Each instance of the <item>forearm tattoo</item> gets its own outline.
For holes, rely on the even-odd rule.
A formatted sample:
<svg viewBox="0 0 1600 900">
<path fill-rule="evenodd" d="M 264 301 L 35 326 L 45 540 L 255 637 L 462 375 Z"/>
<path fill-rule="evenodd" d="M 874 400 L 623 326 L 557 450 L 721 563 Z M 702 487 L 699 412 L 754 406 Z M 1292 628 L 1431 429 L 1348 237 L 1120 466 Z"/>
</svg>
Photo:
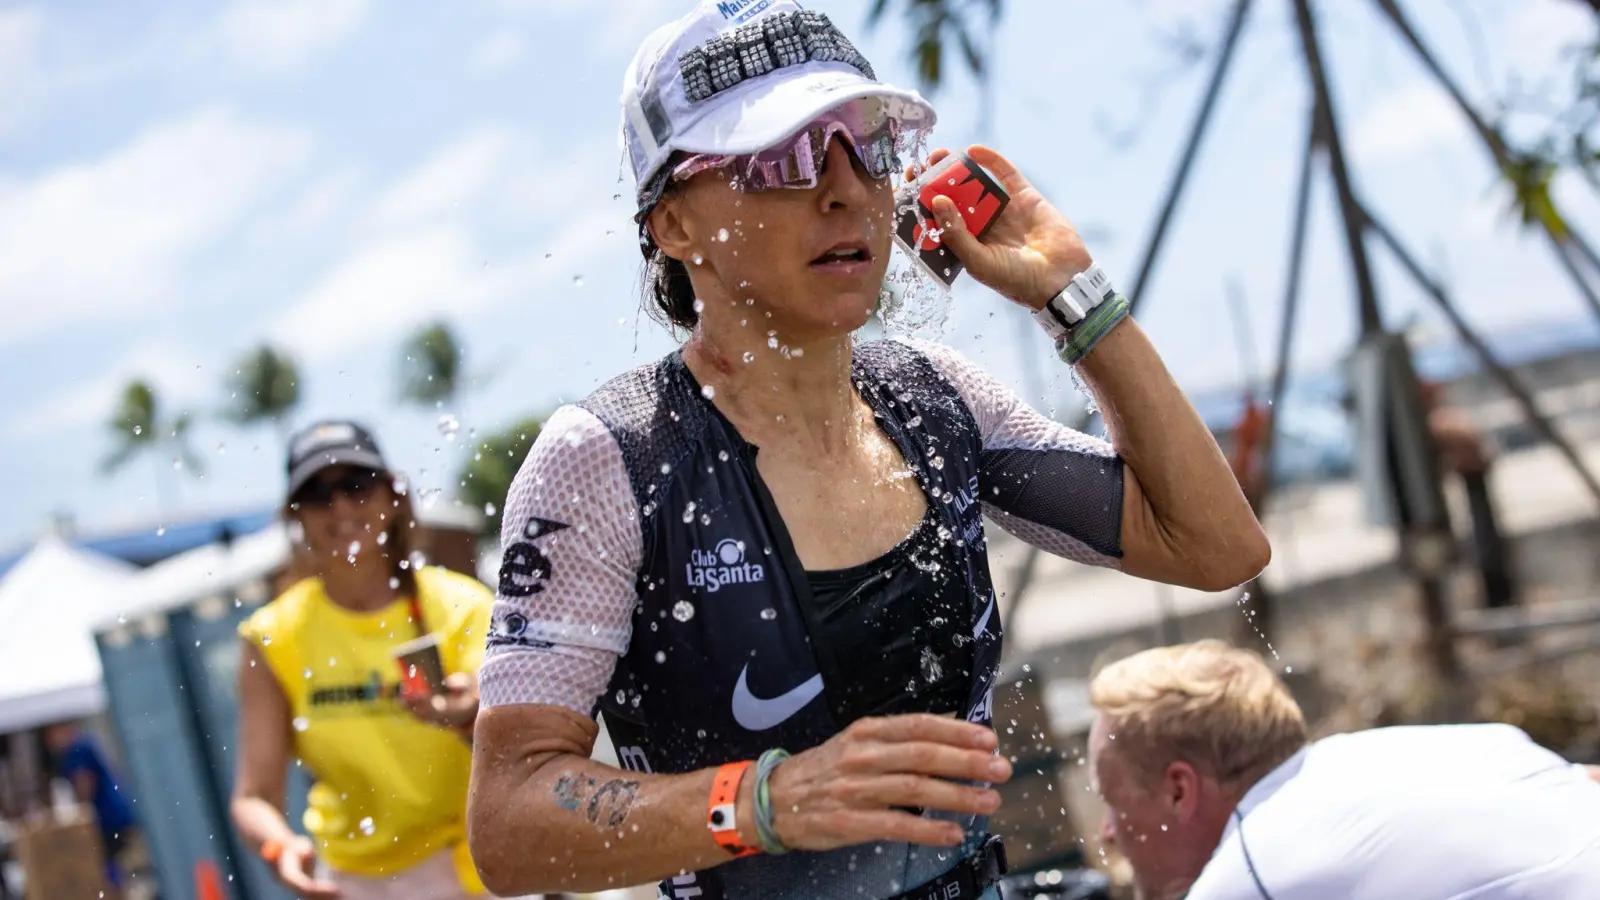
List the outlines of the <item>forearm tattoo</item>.
<svg viewBox="0 0 1600 900">
<path fill-rule="evenodd" d="M 552 789 L 560 807 L 569 811 L 582 811 L 586 819 L 597 828 L 608 831 L 615 830 L 625 823 L 641 786 L 638 781 L 614 779 L 601 783 L 586 775 L 562 774 Z"/>
</svg>

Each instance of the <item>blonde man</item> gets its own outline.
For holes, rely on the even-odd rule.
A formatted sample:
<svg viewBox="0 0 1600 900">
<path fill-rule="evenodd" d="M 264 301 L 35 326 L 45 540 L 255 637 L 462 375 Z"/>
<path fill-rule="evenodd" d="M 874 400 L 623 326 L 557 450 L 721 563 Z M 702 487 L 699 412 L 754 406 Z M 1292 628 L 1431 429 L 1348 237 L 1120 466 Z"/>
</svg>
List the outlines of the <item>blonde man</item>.
<svg viewBox="0 0 1600 900">
<path fill-rule="evenodd" d="M 1108 812 L 1101 837 L 1128 857 L 1141 900 L 1401 900 L 1492 900 L 1600 897 L 1600 788 L 1585 770 L 1532 743 L 1522 731 L 1502 724 L 1382 728 L 1309 742 L 1303 716 L 1288 692 L 1260 657 L 1214 640 L 1144 651 L 1105 667 L 1091 683 L 1091 701 L 1098 713 L 1090 735 L 1091 764 Z"/>
</svg>

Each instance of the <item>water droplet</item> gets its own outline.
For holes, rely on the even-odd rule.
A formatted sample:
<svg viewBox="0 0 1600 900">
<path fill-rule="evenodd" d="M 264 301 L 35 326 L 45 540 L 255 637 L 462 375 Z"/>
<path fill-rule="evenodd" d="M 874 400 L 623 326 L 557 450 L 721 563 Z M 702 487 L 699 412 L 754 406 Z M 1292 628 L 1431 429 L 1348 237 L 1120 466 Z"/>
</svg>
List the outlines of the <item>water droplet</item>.
<svg viewBox="0 0 1600 900">
<path fill-rule="evenodd" d="M 292 721 L 293 729 L 297 732 L 305 732 L 309 727 L 309 721 L 304 717 L 295 717 Z"/>
<path fill-rule="evenodd" d="M 655 655 L 655 661 L 659 664 L 664 663 L 666 658 L 666 654 L 662 651 L 657 651 Z"/>
<path fill-rule="evenodd" d="M 707 399 L 713 399 L 715 395 L 715 388 L 710 385 L 706 385 L 701 388 L 701 395 Z"/>
<path fill-rule="evenodd" d="M 767 342 L 768 349 L 777 349 L 779 345 L 776 336 L 769 336 Z"/>
<path fill-rule="evenodd" d="M 777 611 L 771 607 L 767 607 L 760 612 L 760 616 L 763 620 L 772 621 L 777 617 Z"/>
<path fill-rule="evenodd" d="M 306 680 L 310 680 L 312 676 L 312 671 L 308 668 L 303 669 L 303 678 Z"/>
<path fill-rule="evenodd" d="M 662 463 L 660 470 L 663 475 L 670 473 L 671 469 L 671 465 L 668 463 Z"/>
<path fill-rule="evenodd" d="M 331 667 L 336 666 L 337 662 L 336 657 L 329 656 L 328 665 Z"/>
<path fill-rule="evenodd" d="M 719 460 L 725 462 L 729 460 L 729 455 L 726 450 L 723 450 L 718 453 Z"/>
<path fill-rule="evenodd" d="M 162 536 L 166 533 L 166 528 L 163 526 L 158 526 L 155 533 L 157 537 Z"/>
<path fill-rule="evenodd" d="M 754 362 L 756 357 L 754 353 L 750 351 L 746 351 L 742 357 L 744 363 L 749 364 Z"/>
<path fill-rule="evenodd" d="M 582 275 L 574 275 L 572 280 L 573 286 L 580 288 L 584 286 L 584 280 Z"/>
<path fill-rule="evenodd" d="M 398 589 L 400 585 L 400 580 L 396 577 L 390 577 L 388 584 L 391 589 Z"/>
<path fill-rule="evenodd" d="M 704 259 L 702 255 L 698 253 L 694 253 L 692 257 L 692 261 L 694 265 L 703 265 Z"/>
<path fill-rule="evenodd" d="M 675 619 L 680 622 L 688 622 L 694 617 L 694 606 L 686 600 L 679 600 L 673 605 L 672 614 Z"/>
<path fill-rule="evenodd" d="M 142 426 L 134 425 L 132 428 L 133 435 L 138 436 L 142 434 Z"/>
<path fill-rule="evenodd" d="M 180 471 L 184 468 L 183 461 L 179 458 L 174 458 L 173 463 L 173 471 Z"/>
<path fill-rule="evenodd" d="M 942 456 L 935 456 L 931 461 L 931 465 L 936 469 L 942 470 L 944 463 Z"/>
<path fill-rule="evenodd" d="M 376 830 L 374 820 L 370 817 L 363 817 L 359 823 L 359 828 L 364 835 L 370 836 L 374 834 Z"/>
<path fill-rule="evenodd" d="M 489 517 L 493 517 L 497 511 L 497 506 L 492 502 L 484 504 L 484 514 Z"/>
<path fill-rule="evenodd" d="M 423 552 L 419 551 L 413 551 L 409 557 L 410 566 L 414 570 L 419 570 L 428 564 L 427 558 Z"/>
<path fill-rule="evenodd" d="M 352 541 L 347 548 L 347 554 L 351 562 L 353 562 L 356 556 L 360 553 L 361 545 L 359 541 Z"/>
<path fill-rule="evenodd" d="M 698 314 L 702 313 L 705 307 L 705 302 L 697 297 L 692 304 L 694 312 Z"/>
<path fill-rule="evenodd" d="M 262 635 L 262 644 L 265 646 L 270 646 L 272 642 L 271 635 Z M 123 621 L 122 620 L 119 616 L 119 621 Z"/>
<path fill-rule="evenodd" d="M 437 424 L 437 428 L 440 434 L 452 440 L 460 429 L 460 423 L 453 414 L 445 413 L 439 417 Z"/>
<path fill-rule="evenodd" d="M 694 515 L 696 508 L 696 503 L 691 501 L 687 505 L 682 517 L 682 521 L 685 523 L 689 523 L 693 521 Z"/>
<path fill-rule="evenodd" d="M 721 228 L 717 233 L 717 240 L 720 242 L 727 242 L 729 239 L 729 231 L 725 228 Z"/>
</svg>

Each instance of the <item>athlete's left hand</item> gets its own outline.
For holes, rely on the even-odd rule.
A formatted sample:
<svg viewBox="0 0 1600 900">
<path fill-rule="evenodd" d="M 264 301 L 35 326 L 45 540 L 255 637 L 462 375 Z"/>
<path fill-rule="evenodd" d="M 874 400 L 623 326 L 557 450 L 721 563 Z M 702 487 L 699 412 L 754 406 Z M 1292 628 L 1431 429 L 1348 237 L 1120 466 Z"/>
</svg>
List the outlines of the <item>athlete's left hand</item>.
<svg viewBox="0 0 1600 900">
<path fill-rule="evenodd" d="M 402 693 L 401 701 L 414 716 L 428 723 L 460 731 L 469 731 L 475 721 L 479 707 L 479 700 L 476 681 L 470 674 L 454 673 L 445 677 L 443 685 L 444 692 L 430 695 Z"/>
<path fill-rule="evenodd" d="M 975 144 L 966 151 L 970 159 L 993 174 L 1010 195 L 1010 202 L 981 241 L 968 232 L 953 200 L 942 196 L 935 198 L 933 210 L 942 231 L 942 240 L 977 280 L 1016 303 L 1039 310 L 1075 276 L 1092 266 L 1092 258 L 1072 223 L 1035 189 L 1012 163 L 993 149 Z M 929 155 L 928 166 L 935 165 L 950 154 L 942 147 Z M 908 168 L 907 177 L 910 181 L 918 172 Z"/>
</svg>

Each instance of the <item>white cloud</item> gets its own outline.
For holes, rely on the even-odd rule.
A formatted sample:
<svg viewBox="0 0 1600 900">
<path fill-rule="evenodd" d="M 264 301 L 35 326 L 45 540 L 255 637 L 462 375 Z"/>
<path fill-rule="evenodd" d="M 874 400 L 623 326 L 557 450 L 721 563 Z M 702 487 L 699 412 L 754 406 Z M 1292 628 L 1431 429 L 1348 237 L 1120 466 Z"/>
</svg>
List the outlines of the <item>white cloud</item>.
<svg viewBox="0 0 1600 900">
<path fill-rule="evenodd" d="M 551 287 L 582 275 L 584 267 L 607 249 L 605 231 L 616 216 L 601 209 L 568 224 L 556 240 L 489 268 L 466 231 L 457 227 L 435 227 L 382 238 L 361 247 L 326 273 L 270 328 L 273 336 L 314 361 L 328 359 L 362 347 L 391 341 L 427 319 L 440 314 L 460 319 L 516 298 L 536 297 L 542 287 Z"/>
<path fill-rule="evenodd" d="M 62 166 L 31 181 L 0 182 L 0 344 L 73 322 L 125 317 L 174 297 L 186 259 L 224 237 L 258 201 L 301 165 L 310 152 L 310 138 L 295 130 L 246 122 L 228 113 L 210 111 L 152 129 L 102 160 Z"/>
<path fill-rule="evenodd" d="M 373 211 L 374 224 L 391 227 L 428 221 L 481 198 L 493 187 L 513 145 L 513 135 L 505 128 L 487 127 L 468 134 L 448 146 L 385 191 L 376 202 Z"/>
<path fill-rule="evenodd" d="M 33 439 L 108 421 L 120 390 L 132 378 L 142 378 L 154 386 L 162 403 L 170 409 L 195 402 L 214 379 L 215 373 L 198 372 L 187 352 L 163 339 L 157 339 L 136 347 L 99 374 L 78 383 L 11 418 L 7 436 L 16 439 Z"/>
<path fill-rule="evenodd" d="M 333 46 L 356 30 L 372 8 L 371 0 L 241 0 L 227 10 L 218 23 L 219 36 L 230 54 L 249 65 L 268 71 L 285 71 L 297 68 L 317 53 Z"/>
<path fill-rule="evenodd" d="M 339 263 L 294 304 L 273 329 L 274 335 L 311 359 L 326 358 L 358 345 L 383 341 L 408 329 L 431 311 L 463 311 L 480 305 L 494 294 L 496 278 L 474 264 L 469 239 L 459 230 L 438 228 L 377 241 Z"/>
<path fill-rule="evenodd" d="M 26 8 L 0 10 L 0 131 L 20 120 L 40 88 L 39 82 L 43 77 L 38 57 L 44 29 L 44 17 L 38 10 Z"/>
<path fill-rule="evenodd" d="M 1351 131 L 1351 150 L 1362 163 L 1378 163 L 1404 158 L 1443 144 L 1459 143 L 1470 136 L 1467 123 L 1446 93 L 1431 82 L 1416 82 L 1388 93 L 1367 110 Z"/>
<path fill-rule="evenodd" d="M 469 62 L 469 70 L 476 74 L 483 75 L 498 71 L 514 63 L 523 54 L 524 42 L 520 35 L 511 31 L 501 31 L 484 40 L 472 52 Z"/>
</svg>

